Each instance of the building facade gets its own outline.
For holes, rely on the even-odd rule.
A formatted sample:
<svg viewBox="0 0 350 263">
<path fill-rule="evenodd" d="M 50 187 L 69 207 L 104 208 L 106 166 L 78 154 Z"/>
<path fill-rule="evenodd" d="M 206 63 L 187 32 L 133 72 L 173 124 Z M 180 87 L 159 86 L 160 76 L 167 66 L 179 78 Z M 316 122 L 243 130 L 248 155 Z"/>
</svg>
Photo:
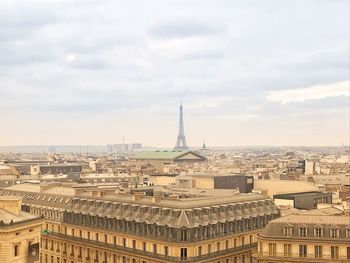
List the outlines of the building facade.
<svg viewBox="0 0 350 263">
<path fill-rule="evenodd" d="M 30 192 L 4 189 L 0 195 L 16 195 L 22 197 L 23 201 L 22 209 L 36 215 L 45 215 L 45 233 L 42 237 L 42 249 L 41 258 L 43 263 L 64 263 L 89 262 L 110 263 L 197 262 L 234 263 L 251 262 L 251 252 L 257 248 L 257 233 L 263 229 L 270 220 L 279 217 L 279 211 L 270 199 L 258 194 L 234 194 L 230 196 L 222 195 L 197 197 L 189 192 L 184 197 L 173 193 L 169 196 L 147 196 L 139 190 L 133 194 L 104 192 L 97 194 L 79 189 L 80 193 L 61 195 L 51 193 L 60 191 L 51 189 L 50 193 L 32 191 Z"/>
<path fill-rule="evenodd" d="M 0 200 L 0 263 L 32 263 L 39 262 L 39 246 L 41 229 L 43 221 L 42 216 L 37 216 L 21 211 L 21 199 L 9 197 L 1 197 Z"/>
<path fill-rule="evenodd" d="M 275 220 L 271 221 L 258 237 L 258 251 L 254 256 L 254 262 L 258 263 L 297 262 L 313 262 L 317 263 L 326 262 L 341 263 L 350 262 L 350 217 L 345 215 L 339 216 L 334 216 L 306 215 L 300 214 L 282 217 Z"/>
</svg>

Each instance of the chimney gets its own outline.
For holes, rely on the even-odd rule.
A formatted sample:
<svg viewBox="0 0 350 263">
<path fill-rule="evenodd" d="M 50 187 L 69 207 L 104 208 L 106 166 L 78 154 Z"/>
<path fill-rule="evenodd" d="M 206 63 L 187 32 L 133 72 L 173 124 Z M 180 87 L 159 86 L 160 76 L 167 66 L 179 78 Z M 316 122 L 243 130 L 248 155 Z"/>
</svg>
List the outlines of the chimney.
<svg viewBox="0 0 350 263">
<path fill-rule="evenodd" d="M 134 192 L 132 198 L 133 201 L 137 201 L 141 199 L 145 196 L 145 192 Z"/>
</svg>

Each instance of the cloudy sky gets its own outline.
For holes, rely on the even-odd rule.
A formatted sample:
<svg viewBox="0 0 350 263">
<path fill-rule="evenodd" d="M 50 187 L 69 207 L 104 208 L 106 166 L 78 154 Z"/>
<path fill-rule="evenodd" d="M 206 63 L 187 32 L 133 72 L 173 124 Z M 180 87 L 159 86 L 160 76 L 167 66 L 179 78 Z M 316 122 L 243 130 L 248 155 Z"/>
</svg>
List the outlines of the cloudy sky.
<svg viewBox="0 0 350 263">
<path fill-rule="evenodd" d="M 178 108 L 180 101 L 184 103 L 186 136 L 190 145 L 200 145 L 204 138 L 209 146 L 258 145 L 339 145 L 349 142 L 349 0 L 220 0 L 216 1 L 196 0 L 130 0 L 126 1 L 108 0 L 0 0 L 0 145 L 67 144 L 96 144 L 119 143 L 125 137 L 126 142 L 140 142 L 146 145 L 171 147 L 175 144 L 178 126 Z"/>
</svg>

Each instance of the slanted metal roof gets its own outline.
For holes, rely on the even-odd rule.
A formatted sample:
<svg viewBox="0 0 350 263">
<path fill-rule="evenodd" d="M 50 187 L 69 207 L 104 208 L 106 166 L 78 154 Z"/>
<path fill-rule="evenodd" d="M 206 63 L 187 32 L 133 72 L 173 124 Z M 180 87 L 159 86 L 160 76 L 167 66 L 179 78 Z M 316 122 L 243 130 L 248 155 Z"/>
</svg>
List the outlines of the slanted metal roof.
<svg viewBox="0 0 350 263">
<path fill-rule="evenodd" d="M 140 152 L 131 157 L 131 159 L 138 160 L 174 160 L 178 158 L 182 157 L 186 155 L 192 154 L 198 157 L 203 160 L 207 159 L 203 156 L 195 152 L 191 151 L 143 151 L 145 152 Z"/>
</svg>

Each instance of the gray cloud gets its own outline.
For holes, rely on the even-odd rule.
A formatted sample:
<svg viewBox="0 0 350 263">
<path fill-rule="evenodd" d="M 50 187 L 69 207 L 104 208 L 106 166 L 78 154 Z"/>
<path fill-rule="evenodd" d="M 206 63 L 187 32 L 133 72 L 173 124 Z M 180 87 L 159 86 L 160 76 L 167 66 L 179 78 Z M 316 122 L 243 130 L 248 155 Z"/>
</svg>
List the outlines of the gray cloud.
<svg viewBox="0 0 350 263">
<path fill-rule="evenodd" d="M 152 37 L 161 38 L 182 38 L 203 36 L 207 36 L 219 34 L 225 32 L 226 30 L 225 26 L 215 26 L 204 22 L 182 19 L 174 21 L 161 21 L 151 28 L 150 33 Z"/>
<path fill-rule="evenodd" d="M 141 138 L 145 144 L 171 146 L 176 133 L 178 104 L 182 100 L 185 106 L 186 130 L 191 144 L 199 144 L 204 136 L 212 144 L 287 144 L 293 130 L 303 143 L 335 144 L 346 132 L 342 130 L 347 98 L 335 97 L 308 102 L 292 102 L 285 105 L 266 100 L 266 91 L 293 89 L 348 80 L 349 63 L 348 34 L 349 30 L 347 0 L 334 1 L 296 0 L 281 2 L 277 0 L 261 1 L 227 1 L 217 2 L 192 0 L 188 1 L 171 1 L 151 0 L 145 4 L 135 1 L 104 1 L 100 3 L 91 0 L 65 1 L 38 1 L 12 0 L 0 2 L 0 112 L 2 120 L 0 124 L 0 144 L 72 143 L 109 143 L 128 134 L 131 138 Z M 40 127 L 33 126 L 28 130 L 29 121 L 38 119 L 45 123 L 46 137 L 40 139 Z M 324 125 L 325 115 L 332 129 L 317 137 L 312 135 Z M 81 135 L 81 127 L 90 127 L 91 122 L 97 122 L 106 129 L 89 128 L 89 136 Z M 11 127 L 15 132 L 6 132 L 5 127 Z M 69 132 L 61 127 L 71 127 Z"/>
</svg>

